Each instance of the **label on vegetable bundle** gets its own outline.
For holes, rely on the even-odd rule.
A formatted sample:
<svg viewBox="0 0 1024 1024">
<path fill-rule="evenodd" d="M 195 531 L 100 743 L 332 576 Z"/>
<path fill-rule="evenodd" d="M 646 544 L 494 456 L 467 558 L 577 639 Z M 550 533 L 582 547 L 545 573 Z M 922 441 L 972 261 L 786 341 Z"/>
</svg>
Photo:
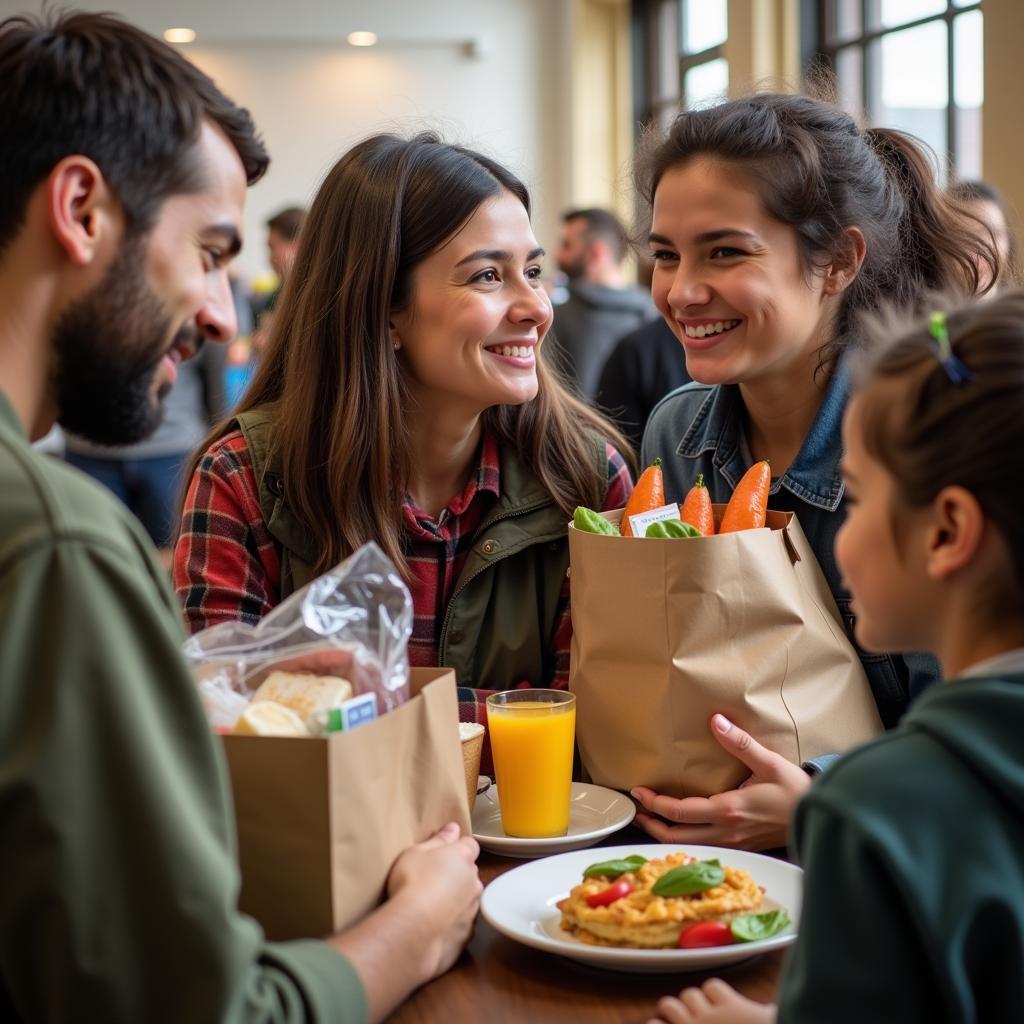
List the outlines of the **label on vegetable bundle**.
<svg viewBox="0 0 1024 1024">
<path fill-rule="evenodd" d="M 635 538 L 645 538 L 648 526 L 654 523 L 669 520 L 679 520 L 679 507 L 677 503 L 672 503 L 652 510 L 636 514 L 629 517 L 629 525 Z"/>
</svg>

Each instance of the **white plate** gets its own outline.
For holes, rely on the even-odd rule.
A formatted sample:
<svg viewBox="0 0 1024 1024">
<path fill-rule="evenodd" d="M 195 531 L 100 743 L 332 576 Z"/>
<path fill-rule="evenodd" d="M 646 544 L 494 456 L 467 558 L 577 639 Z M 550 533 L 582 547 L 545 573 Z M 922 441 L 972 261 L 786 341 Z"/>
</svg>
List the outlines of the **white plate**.
<svg viewBox="0 0 1024 1024">
<path fill-rule="evenodd" d="M 529 839 L 507 836 L 502 829 L 497 785 L 493 785 L 477 798 L 472 817 L 473 836 L 484 849 L 510 857 L 523 858 L 541 857 L 584 848 L 630 823 L 635 815 L 635 806 L 629 798 L 614 790 L 590 784 L 574 782 L 571 787 L 569 828 L 566 835 L 549 838 Z"/>
<path fill-rule="evenodd" d="M 792 944 L 795 937 L 802 904 L 802 869 L 786 862 L 758 854 L 706 846 L 636 845 L 568 853 L 521 865 L 500 875 L 485 888 L 481 904 L 482 915 L 497 931 L 518 942 L 594 966 L 623 971 L 651 973 L 713 969 Z M 560 928 L 561 915 L 556 905 L 582 878 L 583 870 L 592 863 L 637 854 L 653 860 L 681 850 L 700 859 L 718 859 L 724 864 L 747 871 L 765 890 L 766 910 L 782 905 L 788 912 L 792 923 L 776 936 L 754 942 L 698 949 L 645 950 L 588 945 Z"/>
</svg>

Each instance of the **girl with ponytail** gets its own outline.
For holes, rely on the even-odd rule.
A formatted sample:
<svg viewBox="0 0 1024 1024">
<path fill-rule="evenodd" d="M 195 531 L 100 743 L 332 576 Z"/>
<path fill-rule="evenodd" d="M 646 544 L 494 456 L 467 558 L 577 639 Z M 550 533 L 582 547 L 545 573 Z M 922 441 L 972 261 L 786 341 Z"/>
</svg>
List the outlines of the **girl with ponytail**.
<svg viewBox="0 0 1024 1024">
<path fill-rule="evenodd" d="M 770 507 L 795 513 L 820 563 L 853 641 L 854 614 L 833 555 L 833 540 L 846 515 L 840 426 L 849 391 L 843 352 L 857 345 L 859 317 L 884 305 L 916 308 L 927 293 L 973 294 L 998 277 L 998 257 L 965 223 L 954 204 L 939 190 L 928 155 L 911 137 L 892 129 L 863 129 L 836 107 L 804 96 L 764 93 L 679 115 L 665 137 L 649 137 L 638 167 L 638 187 L 652 208 L 650 247 L 655 264 L 652 293 L 659 310 L 684 348 L 692 383 L 666 397 L 650 416 L 642 444 L 642 464 L 662 458 L 668 500 L 681 500 L 701 473 L 714 501 L 724 503 L 751 464 L 768 459 L 772 469 Z M 704 799 L 674 800 L 641 787 L 633 792 L 644 808 L 637 823 L 661 841 L 710 843 L 757 849 L 783 845 L 792 807 L 826 759 L 799 767 L 747 739 L 738 729 L 714 728 L 716 739 L 752 769 L 749 782 L 738 790 Z M 873 655 L 859 650 L 884 726 L 894 727 L 913 697 L 936 678 L 937 666 L 924 655 Z"/>
</svg>

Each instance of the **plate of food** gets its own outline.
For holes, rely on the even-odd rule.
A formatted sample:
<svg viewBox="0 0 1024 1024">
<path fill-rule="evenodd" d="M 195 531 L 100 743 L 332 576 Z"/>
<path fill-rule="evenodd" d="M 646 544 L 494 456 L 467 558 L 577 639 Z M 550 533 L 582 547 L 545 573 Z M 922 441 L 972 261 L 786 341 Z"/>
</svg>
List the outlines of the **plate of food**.
<svg viewBox="0 0 1024 1024">
<path fill-rule="evenodd" d="M 498 931 L 517 942 L 594 966 L 624 971 L 651 973 L 714 969 L 789 945 L 795 938 L 801 908 L 802 870 L 784 861 L 754 853 L 713 847 L 640 844 L 570 852 L 513 868 L 493 880 L 482 893 L 482 916 Z"/>
<path fill-rule="evenodd" d="M 569 828 L 565 835 L 546 838 L 521 838 L 506 835 L 502 827 L 498 787 L 494 784 L 477 797 L 472 816 L 472 833 L 482 848 L 508 857 L 535 858 L 576 850 L 592 845 L 602 838 L 630 823 L 635 815 L 635 805 L 628 797 L 614 790 L 591 784 L 573 782 L 571 786 Z"/>
</svg>

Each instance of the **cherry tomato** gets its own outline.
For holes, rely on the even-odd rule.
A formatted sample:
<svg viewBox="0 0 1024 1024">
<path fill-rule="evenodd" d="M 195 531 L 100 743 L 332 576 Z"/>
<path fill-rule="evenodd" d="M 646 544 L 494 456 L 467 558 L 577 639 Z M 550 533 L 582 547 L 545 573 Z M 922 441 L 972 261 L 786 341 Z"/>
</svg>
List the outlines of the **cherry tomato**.
<svg viewBox="0 0 1024 1024">
<path fill-rule="evenodd" d="M 678 946 L 681 949 L 711 947 L 733 944 L 734 939 L 728 924 L 717 921 L 702 921 L 684 928 L 679 937 Z"/>
<path fill-rule="evenodd" d="M 586 898 L 587 906 L 594 907 L 606 906 L 626 896 L 633 891 L 633 887 L 627 880 L 619 880 L 600 892 L 589 894 Z"/>
</svg>

